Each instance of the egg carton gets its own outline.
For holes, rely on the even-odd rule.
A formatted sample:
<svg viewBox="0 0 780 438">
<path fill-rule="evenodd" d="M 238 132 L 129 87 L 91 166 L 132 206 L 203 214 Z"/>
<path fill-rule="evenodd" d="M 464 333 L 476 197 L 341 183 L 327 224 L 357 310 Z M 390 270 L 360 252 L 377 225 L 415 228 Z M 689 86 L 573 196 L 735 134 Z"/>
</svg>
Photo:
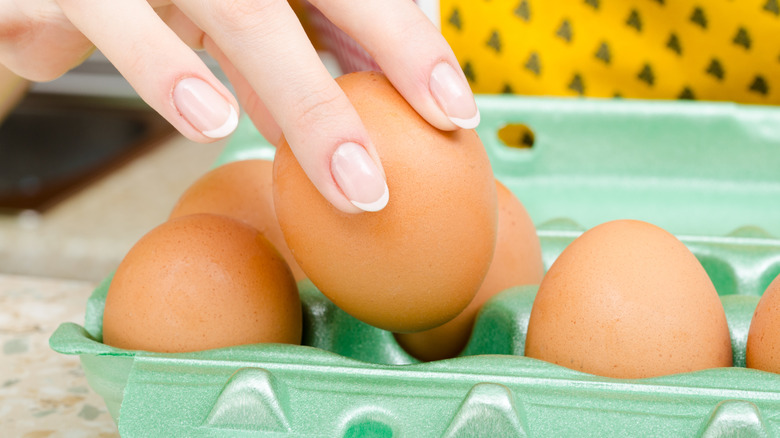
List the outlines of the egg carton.
<svg viewBox="0 0 780 438">
<path fill-rule="evenodd" d="M 480 311 L 469 343 L 459 358 L 423 363 L 406 354 L 389 332 L 361 323 L 336 307 L 307 280 L 299 283 L 304 314 L 304 345 L 249 345 L 192 353 L 169 354 L 122 350 L 102 344 L 102 311 L 110 279 L 103 281 L 87 302 L 85 326 L 64 322 L 49 339 L 54 351 L 79 356 L 91 387 L 103 397 L 123 436 L 459 437 L 570 436 L 780 436 L 780 375 L 744 368 L 746 338 L 752 314 L 761 294 L 780 269 L 780 230 L 780 109 L 719 103 L 662 102 L 478 96 L 482 117 L 479 133 L 493 162 L 494 174 L 522 200 L 538 229 L 546 267 L 584 230 L 608 220 L 630 218 L 651 222 L 677 235 L 700 260 L 716 286 L 728 318 L 735 366 L 643 379 L 615 379 L 586 374 L 523 356 L 525 335 L 536 286 L 511 288 L 490 299 Z M 245 118 L 217 164 L 238 159 L 273 157 L 273 151 Z"/>
</svg>

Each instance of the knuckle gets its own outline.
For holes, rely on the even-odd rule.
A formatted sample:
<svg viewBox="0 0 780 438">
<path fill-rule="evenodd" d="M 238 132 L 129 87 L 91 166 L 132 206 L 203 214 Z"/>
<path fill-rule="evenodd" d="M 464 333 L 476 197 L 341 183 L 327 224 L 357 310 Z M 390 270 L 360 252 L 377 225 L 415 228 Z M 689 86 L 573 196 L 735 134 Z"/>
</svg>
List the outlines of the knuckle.
<svg viewBox="0 0 780 438">
<path fill-rule="evenodd" d="M 86 40 L 63 16 L 61 11 L 55 3 L 41 5 L 37 2 L 31 5 L 20 3 L 20 13 L 0 17 L 0 58 L 7 67 L 23 78 L 38 82 L 46 82 L 56 79 L 72 68 L 86 49 L 80 50 Z"/>
<path fill-rule="evenodd" d="M 33 31 L 39 26 L 40 22 L 31 18 L 25 14 L 14 14 L 6 17 L 0 17 L 0 44 L 4 45 L 13 46 L 23 43 L 29 36 L 34 34 Z"/>
<path fill-rule="evenodd" d="M 0 42 L 5 45 L 13 45 L 25 39 L 25 36 L 29 34 L 31 26 L 30 22 L 24 22 L 17 20 L 0 23 Z"/>
<path fill-rule="evenodd" d="M 221 27 L 230 28 L 241 30 L 256 23 L 257 17 L 262 17 L 266 15 L 279 5 L 279 0 L 215 0 L 211 2 L 211 16 Z"/>
<path fill-rule="evenodd" d="M 426 18 L 420 17 L 415 17 L 412 19 L 399 24 L 395 29 L 396 33 L 395 37 L 402 38 L 407 37 L 410 35 L 417 35 L 421 33 L 420 29 L 425 29 L 427 26 Z"/>
<path fill-rule="evenodd" d="M 322 86 L 311 90 L 303 91 L 298 99 L 294 101 L 293 108 L 296 119 L 299 126 L 308 127 L 319 124 L 324 120 L 329 119 L 335 115 L 341 113 L 341 106 L 340 104 L 342 97 L 337 87 Z"/>
<path fill-rule="evenodd" d="M 159 68 L 159 66 L 150 63 L 148 59 L 149 48 L 140 42 L 129 43 L 131 48 L 127 53 L 132 55 L 126 57 L 118 68 L 126 77 L 149 77 L 154 75 L 154 69 Z"/>
</svg>

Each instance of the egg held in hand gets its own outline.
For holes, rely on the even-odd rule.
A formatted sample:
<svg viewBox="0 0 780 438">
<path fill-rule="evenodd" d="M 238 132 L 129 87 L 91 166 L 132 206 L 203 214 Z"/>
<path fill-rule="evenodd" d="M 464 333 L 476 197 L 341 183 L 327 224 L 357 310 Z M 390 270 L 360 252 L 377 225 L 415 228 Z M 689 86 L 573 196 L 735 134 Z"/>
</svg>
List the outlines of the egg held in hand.
<svg viewBox="0 0 780 438">
<path fill-rule="evenodd" d="M 522 204 L 506 186 L 496 181 L 498 200 L 498 226 L 495 253 L 486 277 L 475 297 L 463 312 L 452 320 L 438 327 L 417 333 L 395 334 L 396 341 L 411 355 L 423 361 L 439 360 L 454 357 L 462 351 L 470 337 L 476 316 L 486 301 L 495 295 L 513 286 L 540 284 L 544 270 L 540 242 L 531 218 Z"/>
<path fill-rule="evenodd" d="M 154 228 L 136 243 L 121 262 L 109 286 L 103 319 L 103 343 L 119 348 L 163 352 L 188 352 L 255 343 L 301 343 L 302 315 L 300 299 L 292 273 L 278 252 L 255 228 L 229 217 L 209 214 L 196 214 L 173 219 Z"/>
<path fill-rule="evenodd" d="M 389 203 L 381 211 L 350 214 L 337 210 L 317 190 L 304 173 L 285 140 L 279 144 L 274 163 L 274 202 L 278 219 L 288 245 L 300 267 L 321 292 L 347 313 L 371 325 L 394 332 L 415 332 L 438 326 L 458 315 L 474 297 L 486 274 L 492 258 L 496 236 L 497 206 L 495 182 L 486 152 L 474 130 L 440 131 L 422 119 L 381 73 L 362 72 L 343 76 L 337 80 L 361 118 L 384 166 L 389 194 Z"/>
<path fill-rule="evenodd" d="M 196 213 L 209 213 L 225 215 L 245 222 L 259 230 L 281 254 L 290 267 L 297 282 L 302 280 L 305 276 L 288 249 L 274 211 L 272 187 L 272 176 L 273 162 L 268 160 L 250 159 L 227 163 L 213 169 L 196 180 L 180 197 L 171 212 L 169 219 Z"/>
<path fill-rule="evenodd" d="M 747 339 L 746 354 L 746 367 L 780 374 L 780 274 L 771 283 L 761 297 L 752 317 Z"/>
<path fill-rule="evenodd" d="M 732 349 L 724 309 L 713 285 L 704 268 L 686 246 L 671 234 L 652 224 L 634 220 L 617 220 L 599 225 L 585 232 L 568 246 L 554 262 L 542 281 L 531 310 L 524 355 L 588 373 L 616 378 L 644 378 L 732 365 Z"/>
</svg>

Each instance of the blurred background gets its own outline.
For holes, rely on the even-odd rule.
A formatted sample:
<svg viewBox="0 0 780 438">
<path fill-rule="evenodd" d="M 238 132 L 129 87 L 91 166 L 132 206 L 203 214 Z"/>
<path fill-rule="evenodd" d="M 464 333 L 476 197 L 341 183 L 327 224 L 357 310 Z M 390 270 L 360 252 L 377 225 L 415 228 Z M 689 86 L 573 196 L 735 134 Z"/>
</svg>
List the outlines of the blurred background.
<svg viewBox="0 0 780 438">
<path fill-rule="evenodd" d="M 104 56 L 97 52 L 83 64 L 53 82 L 29 84 L 5 70 L 0 70 L 0 273 L 99 281 L 110 273 L 133 244 L 145 233 L 164 220 L 178 197 L 187 186 L 210 167 L 224 146 L 226 140 L 210 144 L 195 143 L 174 132 L 170 125 L 147 106 Z M 203 54 L 205 62 L 227 84 L 215 61 Z"/>
<path fill-rule="evenodd" d="M 165 221 L 174 204 L 187 187 L 214 165 L 229 138 L 206 145 L 187 140 L 141 100 L 129 84 L 100 52 L 96 52 L 85 62 L 54 81 L 43 83 L 27 83 L 0 66 L 0 274 L 25 275 L 99 282 L 111 273 L 136 241 L 154 227 Z M 198 52 L 205 63 L 232 92 L 232 88 L 216 61 L 204 52 Z M 335 57 L 320 50 L 320 58 L 333 76 L 342 72 Z"/>
</svg>

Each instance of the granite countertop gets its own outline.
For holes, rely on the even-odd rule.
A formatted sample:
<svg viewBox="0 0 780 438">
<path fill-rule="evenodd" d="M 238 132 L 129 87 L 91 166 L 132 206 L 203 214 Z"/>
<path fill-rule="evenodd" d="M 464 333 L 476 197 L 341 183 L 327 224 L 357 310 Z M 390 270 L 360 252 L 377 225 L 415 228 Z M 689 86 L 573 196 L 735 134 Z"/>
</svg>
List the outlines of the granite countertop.
<svg viewBox="0 0 780 438">
<path fill-rule="evenodd" d="M 62 321 L 83 324 L 86 300 L 96 285 L 91 282 L 8 275 L 0 274 L 0 375 L 0 429 L 2 436 L 28 438 L 61 437 L 94 437 L 105 438 L 118 436 L 117 428 L 106 408 L 102 398 L 89 387 L 78 357 L 58 354 L 49 348 L 48 339 Z"/>
<path fill-rule="evenodd" d="M 141 236 L 166 219 L 174 203 L 187 187 L 212 166 L 227 140 L 211 144 L 197 144 L 179 135 L 175 135 L 42 213 L 24 212 L 0 214 L 0 436 L 30 438 L 59 437 L 119 437 L 116 427 L 101 397 L 88 386 L 78 357 L 62 355 L 50 349 L 48 339 L 62 322 L 73 322 L 83 325 L 86 301 L 97 284 L 116 267 L 129 249 Z"/>
</svg>

